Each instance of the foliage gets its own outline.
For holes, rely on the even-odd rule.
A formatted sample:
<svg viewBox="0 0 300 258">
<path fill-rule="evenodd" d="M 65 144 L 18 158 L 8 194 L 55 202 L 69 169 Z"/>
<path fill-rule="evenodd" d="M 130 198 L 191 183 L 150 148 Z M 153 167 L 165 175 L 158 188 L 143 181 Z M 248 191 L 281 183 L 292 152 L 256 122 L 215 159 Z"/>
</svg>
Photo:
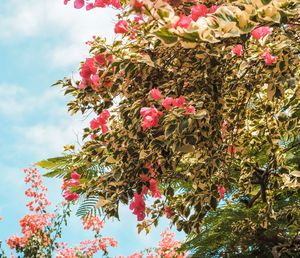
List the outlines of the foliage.
<svg viewBox="0 0 300 258">
<path fill-rule="evenodd" d="M 299 228 L 297 224 L 299 205 L 299 171 L 286 158 L 290 151 L 299 146 L 298 134 L 299 130 L 299 28 L 298 18 L 299 8 L 298 2 L 286 0 L 263 0 L 209 1 L 204 5 L 199 2 L 173 1 L 125 1 L 120 2 L 124 9 L 114 31 L 123 35 L 121 39 L 109 44 L 98 37 L 89 42 L 91 57 L 82 62 L 80 69 L 81 81 L 76 81 L 66 78 L 58 82 L 73 99 L 67 106 L 72 115 L 80 110 L 84 114 L 94 111 L 98 117 L 92 120 L 90 128 L 84 128 L 84 145 L 72 158 L 72 162 L 84 164 L 89 167 L 92 163 L 107 167 L 103 174 L 90 177 L 81 172 L 78 186 L 71 189 L 78 194 L 100 198 L 96 207 L 101 207 L 105 217 L 118 217 L 119 203 L 127 204 L 131 201 L 130 208 L 142 223 L 137 227 L 148 231 L 151 224 L 157 225 L 160 217 L 167 213 L 171 223 L 188 234 L 199 234 L 205 219 L 215 212 L 225 190 L 231 198 L 232 205 L 238 205 L 239 220 L 233 224 L 233 231 L 255 236 L 253 247 L 264 245 L 270 248 L 265 252 L 275 256 L 285 253 L 293 253 L 299 249 L 299 236 L 291 234 Z M 152 207 L 146 207 L 145 200 L 150 191 L 156 199 Z M 292 202 L 282 209 L 276 199 L 284 196 Z M 287 224 L 290 220 L 293 224 L 281 230 L 273 231 L 281 222 L 282 217 Z M 173 182 L 186 182 L 181 191 L 173 187 Z M 248 218 L 242 211 L 246 208 L 256 213 Z M 86 3 L 82 1 L 75 1 L 75 8 L 81 8 Z M 238 248 L 247 249 L 241 241 Z M 87 9 L 97 7 L 96 5 L 87 5 Z M 289 142 L 289 148 L 283 143 Z"/>
</svg>

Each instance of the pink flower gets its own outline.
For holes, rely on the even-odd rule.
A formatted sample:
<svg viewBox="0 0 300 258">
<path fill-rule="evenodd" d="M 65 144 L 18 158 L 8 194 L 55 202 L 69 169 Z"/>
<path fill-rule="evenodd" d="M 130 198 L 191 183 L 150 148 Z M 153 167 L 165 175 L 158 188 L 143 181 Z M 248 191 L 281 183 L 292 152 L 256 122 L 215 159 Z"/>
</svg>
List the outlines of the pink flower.
<svg viewBox="0 0 300 258">
<path fill-rule="evenodd" d="M 83 7 L 85 3 L 84 4 L 84 0 L 75 0 L 74 5 L 75 8 L 78 9 L 82 8 Z"/>
<path fill-rule="evenodd" d="M 108 118 L 110 117 L 110 114 L 108 110 L 104 109 L 102 113 L 101 113 L 97 119 L 93 119 L 90 123 L 90 126 L 92 130 L 99 128 L 101 125 L 102 133 L 106 133 L 108 131 L 108 127 L 106 126 Z"/>
<path fill-rule="evenodd" d="M 211 6 L 211 8 L 209 9 L 209 13 L 213 13 L 216 12 L 217 9 L 221 7 L 220 6 L 216 6 L 215 5 Z"/>
<path fill-rule="evenodd" d="M 118 9 L 122 9 L 122 7 L 119 0 L 112 0 L 111 5 L 116 8 Z"/>
<path fill-rule="evenodd" d="M 271 56 L 271 55 L 268 49 L 266 49 L 268 48 L 264 49 L 264 53 L 259 57 L 265 58 L 265 63 L 266 65 L 270 65 L 274 62 L 276 62 L 276 58 L 277 60 L 278 56 Z"/>
<path fill-rule="evenodd" d="M 134 1 L 134 7 L 138 9 L 142 7 L 143 7 L 143 1 L 135 0 Z"/>
<path fill-rule="evenodd" d="M 134 196 L 135 199 L 132 201 L 129 208 L 132 210 L 133 210 L 133 214 L 138 216 L 137 217 L 138 221 L 140 221 L 144 220 L 145 216 L 145 203 L 142 194 L 140 194 L 140 195 L 136 192 Z"/>
<path fill-rule="evenodd" d="M 182 15 L 181 13 L 179 20 L 174 24 L 171 25 L 175 28 L 180 27 L 185 29 L 189 29 L 191 24 L 192 18 L 189 16 L 182 16 Z"/>
<path fill-rule="evenodd" d="M 190 104 L 186 103 L 186 112 L 183 114 L 195 113 L 195 108 L 193 107 L 189 107 L 189 105 Z"/>
<path fill-rule="evenodd" d="M 94 8 L 95 7 L 93 3 L 90 3 L 86 5 L 86 10 L 88 11 Z"/>
<path fill-rule="evenodd" d="M 226 190 L 223 186 L 221 189 L 218 185 L 218 191 L 220 195 L 220 200 L 224 198 L 224 194 L 226 191 Z"/>
<path fill-rule="evenodd" d="M 67 201 L 71 201 L 76 200 L 79 198 L 79 194 L 78 194 L 75 192 L 73 193 L 69 191 L 65 191 L 63 194 L 63 196 Z"/>
<path fill-rule="evenodd" d="M 64 0 L 64 4 L 67 5 L 67 3 L 71 0 Z"/>
<path fill-rule="evenodd" d="M 82 66 L 80 73 L 80 75 L 83 79 L 88 80 L 89 80 L 91 75 L 97 73 L 97 69 L 98 68 L 94 67 L 94 59 L 92 58 L 86 58 L 86 61 Z"/>
<path fill-rule="evenodd" d="M 154 106 L 151 108 L 147 107 L 143 107 L 140 112 L 144 120 L 143 125 L 142 123 L 143 130 L 144 132 L 146 128 L 151 127 L 157 127 L 159 122 L 159 115 L 160 117 L 163 113 L 157 110 Z"/>
<path fill-rule="evenodd" d="M 227 123 L 227 121 L 225 120 L 223 121 L 222 130 L 221 128 L 222 131 L 226 131 Z"/>
<path fill-rule="evenodd" d="M 243 48 L 241 44 L 238 44 L 236 47 L 231 50 L 231 54 L 233 55 L 236 54 L 237 56 L 241 56 L 243 52 Z"/>
<path fill-rule="evenodd" d="M 129 26 L 127 22 L 128 21 L 122 20 L 120 20 L 115 26 L 115 30 L 114 28 L 115 33 L 121 33 L 121 34 L 125 33 L 129 30 Z"/>
<path fill-rule="evenodd" d="M 258 40 L 259 40 L 260 38 L 265 39 L 263 38 L 270 34 L 272 33 L 269 27 L 259 27 L 255 29 L 251 32 L 252 36 Z"/>
<path fill-rule="evenodd" d="M 178 97 L 180 98 L 175 99 L 174 98 L 172 103 L 174 107 L 175 106 L 181 108 L 182 108 L 184 103 L 185 103 L 185 98 L 182 96 Z"/>
<path fill-rule="evenodd" d="M 166 213 L 166 217 L 168 218 L 172 216 L 171 207 L 172 206 L 168 206 L 164 211 Z"/>
<path fill-rule="evenodd" d="M 236 150 L 235 151 L 235 146 L 232 145 L 228 147 L 228 152 L 232 154 L 235 154 Z"/>
<path fill-rule="evenodd" d="M 150 190 L 152 193 L 152 197 L 157 198 L 161 198 L 161 193 L 159 189 L 158 191 L 158 187 L 156 183 L 156 180 L 152 179 L 150 179 Z"/>
<path fill-rule="evenodd" d="M 162 106 L 163 106 L 168 110 L 170 110 L 170 104 L 174 103 L 173 102 L 173 98 L 169 97 L 167 97 L 162 101 L 161 102 Z"/>
<path fill-rule="evenodd" d="M 77 186 L 79 184 L 78 180 L 72 179 L 70 180 L 69 181 L 71 186 Z"/>
<path fill-rule="evenodd" d="M 98 54 L 100 55 L 96 55 L 95 57 L 97 64 L 101 67 L 107 66 L 106 65 L 106 59 L 104 54 Z"/>
<path fill-rule="evenodd" d="M 145 22 L 142 15 L 134 17 L 134 22 L 139 23 L 139 21 Z"/>
<path fill-rule="evenodd" d="M 160 91 L 156 89 L 152 89 L 150 92 L 151 96 L 154 100 L 159 100 L 161 97 L 161 92 Z"/>
<path fill-rule="evenodd" d="M 72 174 L 71 172 L 71 178 L 75 180 L 79 180 L 81 177 L 80 173 L 79 175 L 75 170 Z"/>
<path fill-rule="evenodd" d="M 202 4 L 195 6 L 195 5 L 192 7 L 191 12 L 191 16 L 192 20 L 196 22 L 197 21 L 199 17 L 206 17 L 207 13 L 208 15 L 208 10 L 206 6 L 203 4 Z"/>
</svg>

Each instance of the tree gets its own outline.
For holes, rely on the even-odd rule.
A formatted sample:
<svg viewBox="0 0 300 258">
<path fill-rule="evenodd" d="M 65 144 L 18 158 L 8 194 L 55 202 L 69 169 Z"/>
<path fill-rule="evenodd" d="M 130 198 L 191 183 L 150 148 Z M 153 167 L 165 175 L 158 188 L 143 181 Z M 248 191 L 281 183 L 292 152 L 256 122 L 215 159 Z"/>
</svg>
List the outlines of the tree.
<svg viewBox="0 0 300 258">
<path fill-rule="evenodd" d="M 97 36 L 89 43 L 91 56 L 82 63 L 80 69 L 81 81 L 76 81 L 66 78 L 58 82 L 73 99 L 68 105 L 71 114 L 81 111 L 84 115 L 92 111 L 98 115 L 84 131 L 85 144 L 72 156 L 72 162 L 86 165 L 99 164 L 106 168 L 105 173 L 92 175 L 88 172 L 80 174 L 79 185 L 71 188 L 67 195 L 73 200 L 80 195 L 99 199 L 96 206 L 101 209 L 107 218 L 118 217 L 119 203 L 130 204 L 130 208 L 140 221 L 139 228 L 148 230 L 151 224 L 157 225 L 160 217 L 167 213 L 171 223 L 188 234 L 200 234 L 203 225 L 211 228 L 210 221 L 219 211 L 218 204 L 225 192 L 231 202 L 226 209 L 232 211 L 238 210 L 239 222 L 234 224 L 233 230 L 254 236 L 254 242 L 238 241 L 238 247 L 246 253 L 247 245 L 253 247 L 265 245 L 264 251 L 275 255 L 296 253 L 299 249 L 298 223 L 299 217 L 299 171 L 295 169 L 295 163 L 287 162 L 286 155 L 299 146 L 299 86 L 297 80 L 299 76 L 299 6 L 296 2 L 285 0 L 266 0 L 209 1 L 205 3 L 182 1 L 103 1 L 88 4 L 83 0 L 74 0 L 75 8 L 81 8 L 86 4 L 87 10 L 108 5 L 123 9 L 115 28 L 115 32 L 122 35 L 122 40 L 116 40 L 110 45 Z M 146 207 L 145 200 L 150 192 L 155 201 L 150 207 Z M 248 217 L 244 212 L 249 210 L 253 213 Z"/>
</svg>

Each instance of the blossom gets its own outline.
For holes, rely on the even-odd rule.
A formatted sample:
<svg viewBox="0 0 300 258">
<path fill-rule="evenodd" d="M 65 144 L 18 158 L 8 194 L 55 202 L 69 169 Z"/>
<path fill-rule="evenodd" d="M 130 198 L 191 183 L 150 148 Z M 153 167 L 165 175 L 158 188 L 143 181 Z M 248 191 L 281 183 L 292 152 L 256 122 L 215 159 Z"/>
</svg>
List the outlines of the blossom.
<svg viewBox="0 0 300 258">
<path fill-rule="evenodd" d="M 142 15 L 134 17 L 134 22 L 139 23 L 139 21 L 145 22 Z"/>
<path fill-rule="evenodd" d="M 196 112 L 194 107 L 189 107 L 189 105 L 190 104 L 186 103 L 186 112 L 183 114 L 195 113 Z"/>
<path fill-rule="evenodd" d="M 65 191 L 63 194 L 63 196 L 67 201 L 71 201 L 76 200 L 79 198 L 79 194 L 78 194 L 75 192 L 73 193 L 69 191 Z"/>
<path fill-rule="evenodd" d="M 226 191 L 226 190 L 223 186 L 222 188 L 218 186 L 218 188 L 217 188 L 220 195 L 220 200 L 224 198 L 224 194 Z"/>
<path fill-rule="evenodd" d="M 170 104 L 174 103 L 173 102 L 173 98 L 169 97 L 167 97 L 162 101 L 161 102 L 162 106 L 163 106 L 168 110 L 170 110 Z"/>
<path fill-rule="evenodd" d="M 134 1 L 134 5 L 133 6 L 138 9 L 142 7 L 143 7 L 143 1 L 135 0 Z"/>
<path fill-rule="evenodd" d="M 132 210 L 133 210 L 133 214 L 137 215 L 138 222 L 144 220 L 145 216 L 145 203 L 142 194 L 140 194 L 140 195 L 136 192 L 134 196 L 135 199 L 132 201 L 129 208 Z"/>
<path fill-rule="evenodd" d="M 84 64 L 82 66 L 80 73 L 80 75 L 83 79 L 88 80 L 89 80 L 91 75 L 97 73 L 97 69 L 98 68 L 94 67 L 94 59 L 92 58 L 86 58 L 86 60 Z"/>
<path fill-rule="evenodd" d="M 172 213 L 171 210 L 171 206 L 169 206 L 163 211 L 166 213 L 166 217 L 168 218 L 171 217 Z"/>
<path fill-rule="evenodd" d="M 266 49 L 268 48 L 264 49 L 264 53 L 259 57 L 265 58 L 265 63 L 266 65 L 270 65 L 274 62 L 276 62 L 276 58 L 277 60 L 278 56 L 271 56 L 271 55 L 268 49 Z"/>
<path fill-rule="evenodd" d="M 236 54 L 237 56 L 241 56 L 243 52 L 243 48 L 241 44 L 237 44 L 239 45 L 235 45 L 237 46 L 235 47 L 231 50 L 231 54 L 233 55 Z"/>
<path fill-rule="evenodd" d="M 191 25 L 192 18 L 189 16 L 182 16 L 182 15 L 181 13 L 179 20 L 174 24 L 171 25 L 175 28 L 180 27 L 185 29 L 189 29 Z"/>
<path fill-rule="evenodd" d="M 106 66 L 106 59 L 104 54 L 99 54 L 95 56 L 96 61 L 99 66 L 102 67 Z"/>
<path fill-rule="evenodd" d="M 152 179 L 150 179 L 150 190 L 152 193 L 152 197 L 157 198 L 161 198 L 161 193 L 159 189 L 158 191 L 158 187 L 156 183 L 156 180 Z"/>
<path fill-rule="evenodd" d="M 161 97 L 161 92 L 160 91 L 156 89 L 152 89 L 150 92 L 151 96 L 154 100 L 159 100 Z"/>
<path fill-rule="evenodd" d="M 108 110 L 104 109 L 101 114 L 100 114 L 98 118 L 94 119 L 90 122 L 90 126 L 92 130 L 99 128 L 101 125 L 102 132 L 103 134 L 107 132 L 108 131 L 108 127 L 106 126 L 108 118 L 110 117 L 110 114 Z"/>
<path fill-rule="evenodd" d="M 235 154 L 236 150 L 235 151 L 235 146 L 232 145 L 228 147 L 228 152 L 232 153 L 230 154 Z"/>
<path fill-rule="evenodd" d="M 118 9 L 121 9 L 122 7 L 119 0 L 112 0 L 111 3 L 112 6 Z"/>
<path fill-rule="evenodd" d="M 142 123 L 143 131 L 144 131 L 149 127 L 157 127 L 159 122 L 159 116 L 163 115 L 161 114 L 163 113 L 159 111 L 153 106 L 152 108 L 148 107 L 143 107 L 140 112 L 144 120 L 143 125 Z"/>
<path fill-rule="evenodd" d="M 179 108 L 183 107 L 183 105 L 185 102 L 185 98 L 182 96 L 178 97 L 180 98 L 175 99 L 174 98 L 172 102 L 173 106 L 179 107 Z"/>
<path fill-rule="evenodd" d="M 115 26 L 115 30 L 114 28 L 115 33 L 121 33 L 121 34 L 125 33 L 129 30 L 129 26 L 127 22 L 128 21 L 122 20 L 120 20 Z"/>
<path fill-rule="evenodd" d="M 84 0 L 75 0 L 74 5 L 75 8 L 78 9 L 82 8 L 84 5 Z"/>
<path fill-rule="evenodd" d="M 216 12 L 217 9 L 221 7 L 220 6 L 216 6 L 215 5 L 211 6 L 211 8 L 209 9 L 209 13 L 213 13 Z"/>
<path fill-rule="evenodd" d="M 269 27 L 259 27 L 255 29 L 251 32 L 252 36 L 258 40 L 259 40 L 260 38 L 265 39 L 263 38 L 270 34 L 272 33 L 272 32 Z"/>
<path fill-rule="evenodd" d="M 206 17 L 207 13 L 208 15 L 208 10 L 206 6 L 203 4 L 202 4 L 195 6 L 197 5 L 192 6 L 191 12 L 191 16 L 192 20 L 196 22 L 198 19 L 198 18 L 202 17 Z"/>
<path fill-rule="evenodd" d="M 81 175 L 79 174 L 75 171 L 74 170 L 72 174 L 71 172 L 71 175 L 72 179 L 77 180 L 81 178 Z"/>
</svg>

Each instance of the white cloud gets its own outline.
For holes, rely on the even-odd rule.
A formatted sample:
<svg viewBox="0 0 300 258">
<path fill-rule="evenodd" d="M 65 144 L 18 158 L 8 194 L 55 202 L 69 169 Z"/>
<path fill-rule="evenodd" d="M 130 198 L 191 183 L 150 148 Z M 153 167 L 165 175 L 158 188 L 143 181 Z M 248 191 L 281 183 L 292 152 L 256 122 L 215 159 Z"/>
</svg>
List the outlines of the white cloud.
<svg viewBox="0 0 300 258">
<path fill-rule="evenodd" d="M 50 46 L 46 57 L 54 66 L 59 67 L 77 64 L 81 60 L 88 54 L 87 48 L 84 43 L 88 40 L 91 40 L 93 35 L 99 35 L 112 39 L 113 35 L 113 17 L 116 12 L 110 8 L 97 8 L 87 12 L 84 8 L 79 10 L 75 9 L 71 2 L 65 7 L 62 0 L 10 0 L 3 4 L 4 15 L 0 16 L 0 38 L 8 40 L 14 40 L 23 39 L 27 37 L 33 37 L 38 39 L 42 36 L 51 37 L 51 43 L 54 39 L 56 46 Z"/>
</svg>

